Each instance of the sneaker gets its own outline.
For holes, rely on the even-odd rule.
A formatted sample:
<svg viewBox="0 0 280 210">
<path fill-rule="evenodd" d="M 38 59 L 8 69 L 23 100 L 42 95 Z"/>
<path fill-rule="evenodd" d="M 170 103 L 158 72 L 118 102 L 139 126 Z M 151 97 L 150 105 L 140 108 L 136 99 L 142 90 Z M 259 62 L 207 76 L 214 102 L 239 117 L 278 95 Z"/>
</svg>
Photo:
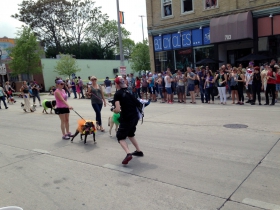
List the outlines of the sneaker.
<svg viewBox="0 0 280 210">
<path fill-rule="evenodd" d="M 123 161 L 122 160 L 122 164 L 126 165 L 126 163 L 127 165 L 129 161 L 133 158 L 131 154 L 130 153 L 128 154 L 127 155 Z"/>
<path fill-rule="evenodd" d="M 144 155 L 142 151 L 137 151 L 137 150 L 133 152 L 132 155 L 134 156 L 143 157 Z"/>
<path fill-rule="evenodd" d="M 70 131 L 68 134 L 65 135 L 71 137 L 72 134 L 71 133 Z"/>
<path fill-rule="evenodd" d="M 1 105 L 0 108 L 1 110 Z"/>
<path fill-rule="evenodd" d="M 61 138 L 64 140 L 69 140 L 71 138 L 67 135 L 66 135 Z"/>
<path fill-rule="evenodd" d="M 5 109 L 8 109 L 8 107 L 5 107 Z"/>
</svg>

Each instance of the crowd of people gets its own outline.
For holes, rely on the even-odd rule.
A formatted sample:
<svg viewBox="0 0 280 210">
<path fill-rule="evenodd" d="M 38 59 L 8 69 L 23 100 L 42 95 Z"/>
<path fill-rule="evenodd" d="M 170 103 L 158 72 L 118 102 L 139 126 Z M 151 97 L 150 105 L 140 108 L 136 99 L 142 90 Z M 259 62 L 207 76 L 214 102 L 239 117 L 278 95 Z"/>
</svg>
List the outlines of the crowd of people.
<svg viewBox="0 0 280 210">
<path fill-rule="evenodd" d="M 150 99 L 154 102 L 157 102 L 157 98 L 160 98 L 160 102 L 163 103 L 173 104 L 175 102 L 174 95 L 177 95 L 178 103 L 187 103 L 186 96 L 190 96 L 190 103 L 196 104 L 196 97 L 200 97 L 201 103 L 214 103 L 215 99 L 220 99 L 220 104 L 227 105 L 227 99 L 232 99 L 232 104 L 243 105 L 247 103 L 255 106 L 257 99 L 259 105 L 262 105 L 261 98 L 261 92 L 264 91 L 265 95 L 265 101 L 264 105 L 275 105 L 278 98 L 278 92 L 280 89 L 280 69 L 275 60 L 270 60 L 272 61 L 261 66 L 255 66 L 253 61 L 250 61 L 247 67 L 243 68 L 241 64 L 237 67 L 232 67 L 231 64 L 223 65 L 216 71 L 210 70 L 208 66 L 197 67 L 194 69 L 187 67 L 186 73 L 181 70 L 176 70 L 175 74 L 172 74 L 169 68 L 165 72 L 143 74 L 141 78 L 137 77 L 134 79 L 133 74 L 122 76 L 130 92 L 136 97 L 144 99 Z M 244 93 L 246 93 L 247 101 L 245 101 Z M 270 103 L 270 97 L 272 98 Z"/>
</svg>

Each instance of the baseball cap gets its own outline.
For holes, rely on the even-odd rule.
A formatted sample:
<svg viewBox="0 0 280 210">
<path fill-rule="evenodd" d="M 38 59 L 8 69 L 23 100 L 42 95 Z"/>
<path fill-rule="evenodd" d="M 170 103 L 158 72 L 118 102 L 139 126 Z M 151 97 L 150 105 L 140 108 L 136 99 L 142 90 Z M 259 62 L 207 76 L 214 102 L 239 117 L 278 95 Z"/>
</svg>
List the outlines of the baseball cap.
<svg viewBox="0 0 280 210">
<path fill-rule="evenodd" d="M 117 84 L 122 88 L 126 88 L 127 86 L 125 83 L 124 79 L 120 77 L 118 77 L 115 79 L 115 83 Z"/>
</svg>

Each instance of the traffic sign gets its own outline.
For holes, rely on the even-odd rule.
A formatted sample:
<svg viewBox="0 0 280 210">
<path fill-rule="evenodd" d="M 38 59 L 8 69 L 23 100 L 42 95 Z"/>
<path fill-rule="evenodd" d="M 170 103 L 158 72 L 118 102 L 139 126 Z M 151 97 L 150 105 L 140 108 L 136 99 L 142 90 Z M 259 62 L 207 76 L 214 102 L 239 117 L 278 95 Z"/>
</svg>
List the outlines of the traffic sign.
<svg viewBox="0 0 280 210">
<path fill-rule="evenodd" d="M 122 75 L 126 75 L 126 66 L 120 66 L 120 74 Z"/>
</svg>

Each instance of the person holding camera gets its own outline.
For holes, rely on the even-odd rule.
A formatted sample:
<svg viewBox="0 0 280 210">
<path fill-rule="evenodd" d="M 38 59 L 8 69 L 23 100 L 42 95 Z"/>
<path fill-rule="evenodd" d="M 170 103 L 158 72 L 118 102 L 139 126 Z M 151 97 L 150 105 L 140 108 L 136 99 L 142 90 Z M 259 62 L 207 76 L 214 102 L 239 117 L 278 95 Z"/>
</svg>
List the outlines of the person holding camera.
<svg viewBox="0 0 280 210">
<path fill-rule="evenodd" d="M 117 90 L 114 96 L 115 106 L 114 113 L 120 113 L 120 118 L 119 120 L 120 124 L 117 133 L 117 138 L 119 143 L 126 153 L 126 156 L 122 162 L 125 166 L 132 158 L 132 156 L 136 156 L 140 157 L 144 156 L 143 152 L 140 149 L 138 143 L 135 138 L 136 127 L 138 123 L 139 119 L 137 108 L 139 102 L 136 98 L 131 95 L 127 89 L 127 86 L 124 79 L 119 77 L 115 79 L 115 83 Z M 125 140 L 128 137 L 136 149 L 136 152 L 130 153 L 128 146 Z"/>
</svg>

